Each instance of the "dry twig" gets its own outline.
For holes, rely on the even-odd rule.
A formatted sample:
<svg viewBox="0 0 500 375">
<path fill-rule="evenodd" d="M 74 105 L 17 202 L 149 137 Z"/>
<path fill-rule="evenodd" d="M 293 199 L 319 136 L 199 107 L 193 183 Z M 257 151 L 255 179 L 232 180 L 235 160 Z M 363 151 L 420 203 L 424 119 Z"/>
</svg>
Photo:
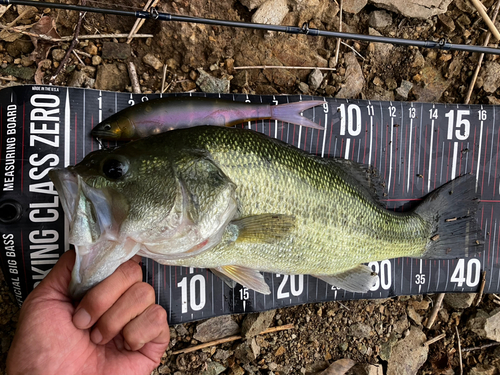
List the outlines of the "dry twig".
<svg viewBox="0 0 500 375">
<path fill-rule="evenodd" d="M 132 29 L 128 35 L 126 43 L 130 44 L 135 33 L 141 28 L 145 21 L 145 19 L 137 19 L 132 28 Z M 153 0 L 148 0 L 148 1 L 144 8 L 143 7 L 143 11 L 146 11 L 157 6 L 159 0 L 154 0 L 154 1 L 152 5 L 151 3 Z"/>
<path fill-rule="evenodd" d="M 80 31 L 81 25 L 83 18 L 86 14 L 81 12 L 80 11 L 78 21 L 74 32 L 73 39 L 64 57 L 56 71 L 49 81 L 52 85 L 61 71 L 65 66 L 75 46 L 77 45 L 78 41 L 78 36 Z M 81 5 L 85 5 L 86 1 L 87 0 L 81 0 Z"/>
<path fill-rule="evenodd" d="M 430 329 L 434 323 L 434 322 L 441 307 L 443 299 L 444 299 L 445 293 L 440 293 L 437 298 L 426 326 L 427 329 Z"/>
<path fill-rule="evenodd" d="M 467 93 L 465 101 L 465 104 L 468 104 L 478 76 L 482 63 L 484 57 L 484 53 L 481 53 L 479 57 L 478 62 Z M 498 1 L 495 8 L 493 15 L 493 22 L 495 22 L 496 18 L 497 18 L 500 7 L 500 1 Z M 484 44 L 482 45 L 486 47 L 489 43 L 490 38 L 491 36 L 491 32 L 488 32 L 485 39 Z"/>
<path fill-rule="evenodd" d="M 444 333 L 441 334 L 423 343 L 424 346 L 428 346 L 446 337 L 446 334 Z"/>
<path fill-rule="evenodd" d="M 485 22 L 491 32 L 498 41 L 500 41 L 500 33 L 492 21 L 487 14 L 482 3 L 478 0 L 471 0 L 472 3 L 475 7 Z"/>
<path fill-rule="evenodd" d="M 482 350 L 489 347 L 496 346 L 500 345 L 500 343 L 498 342 L 493 342 L 495 343 L 491 343 L 487 344 L 477 347 L 466 348 L 462 349 L 462 352 L 467 352 L 479 350 Z"/>
<path fill-rule="evenodd" d="M 337 40 L 335 56 L 335 67 L 338 63 L 339 51 L 341 40 L 341 38 L 338 38 Z M 340 0 L 340 4 L 339 27 L 339 32 L 342 32 L 342 22 L 343 4 L 343 0 Z"/>
<path fill-rule="evenodd" d="M 479 291 L 478 293 L 478 297 L 475 306 L 478 306 L 480 303 L 482 299 L 485 286 L 486 278 L 486 271 L 483 271 L 482 274 L 482 278 Z"/>
<path fill-rule="evenodd" d="M 193 352 L 204 348 L 217 345 L 223 343 L 238 340 L 244 338 L 238 335 L 236 336 L 232 336 L 216 340 L 206 343 L 179 350 L 172 353 L 174 355 Z M 261 332 L 260 335 L 294 328 L 294 324 L 282 325 L 284 326 L 272 327 L 267 329 Z"/>
<path fill-rule="evenodd" d="M 365 59 L 355 48 L 351 46 L 344 42 L 342 42 L 340 43 L 348 47 L 349 48 L 364 61 Z"/>
<path fill-rule="evenodd" d="M 78 54 L 74 49 L 72 52 L 78 60 L 79 61 L 81 65 L 85 66 L 85 64 L 81 59 Z"/>
<path fill-rule="evenodd" d="M 161 89 L 161 93 L 164 93 L 165 91 L 165 87 L 166 75 L 168 68 L 169 67 L 165 64 L 164 63 L 163 70 L 162 80 Z"/>
<path fill-rule="evenodd" d="M 131 84 L 133 89 L 133 93 L 137 94 L 141 94 L 141 90 L 135 66 L 133 62 L 129 62 L 128 65 L 129 76 L 131 81 Z"/>
<path fill-rule="evenodd" d="M 457 336 L 458 347 L 459 357 L 460 375 L 464 374 L 463 373 L 463 372 L 462 353 L 461 348 L 460 338 L 458 328 L 456 325 L 455 328 Z"/>
</svg>

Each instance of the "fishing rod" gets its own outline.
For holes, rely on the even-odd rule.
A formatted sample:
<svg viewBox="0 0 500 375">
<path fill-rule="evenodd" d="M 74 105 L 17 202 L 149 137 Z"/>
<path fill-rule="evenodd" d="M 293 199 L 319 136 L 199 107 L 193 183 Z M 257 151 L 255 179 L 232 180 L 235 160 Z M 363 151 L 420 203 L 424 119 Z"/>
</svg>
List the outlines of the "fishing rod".
<svg viewBox="0 0 500 375">
<path fill-rule="evenodd" d="M 472 45 L 456 44 L 449 43 L 444 37 L 437 41 L 426 41 L 351 33 L 328 31 L 310 28 L 307 22 L 302 25 L 302 27 L 264 24 L 194 17 L 160 12 L 154 7 L 147 11 L 132 11 L 102 8 L 96 8 L 87 6 L 44 2 L 29 0 L 0 0 L 0 4 L 6 5 L 11 4 L 26 5 L 41 8 L 54 8 L 85 12 L 89 12 L 156 20 L 165 21 L 198 23 L 210 25 L 254 29 L 261 30 L 282 32 L 290 34 L 298 34 L 314 36 L 321 36 L 370 42 L 385 43 L 408 46 L 414 46 L 433 49 L 462 51 L 483 53 L 488 54 L 500 55 L 500 49 L 496 48 Z"/>
</svg>

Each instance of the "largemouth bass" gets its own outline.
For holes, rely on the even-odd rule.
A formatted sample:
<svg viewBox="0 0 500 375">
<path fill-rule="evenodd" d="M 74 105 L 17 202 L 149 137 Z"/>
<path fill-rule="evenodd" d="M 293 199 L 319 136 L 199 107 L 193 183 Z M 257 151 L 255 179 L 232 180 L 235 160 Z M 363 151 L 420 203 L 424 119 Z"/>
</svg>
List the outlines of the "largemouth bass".
<svg viewBox="0 0 500 375">
<path fill-rule="evenodd" d="M 70 242 L 75 245 L 77 256 L 71 287 L 72 294 L 77 297 L 112 273 L 119 265 L 136 254 L 151 258 L 160 263 L 211 269 L 227 282 L 234 281 L 262 293 L 271 293 L 260 271 L 287 274 L 310 274 L 348 291 L 367 292 L 376 277 L 364 263 L 398 257 L 437 258 L 461 257 L 467 247 L 470 253 L 482 250 L 481 234 L 474 218 L 478 203 L 472 175 L 461 176 L 429 194 L 415 210 L 405 213 L 389 212 L 378 201 L 381 189 L 376 175 L 357 163 L 342 159 L 322 159 L 259 133 L 243 129 L 203 126 L 173 131 L 131 142 L 115 149 L 92 152 L 76 166 L 50 171 L 49 175 L 59 192 L 64 209 L 70 223 Z"/>
<path fill-rule="evenodd" d="M 124 141 L 141 138 L 171 130 L 201 125 L 231 126 L 248 121 L 260 119 L 269 119 L 293 123 L 299 125 L 322 130 L 322 126 L 302 116 L 302 112 L 313 107 L 323 105 L 325 101 L 317 100 L 296 102 L 277 105 L 244 103 L 227 100 L 198 97 L 174 97 L 155 99 L 137 104 L 121 111 L 111 116 L 94 127 L 91 133 L 95 137 L 107 140 L 115 140 Z"/>
</svg>

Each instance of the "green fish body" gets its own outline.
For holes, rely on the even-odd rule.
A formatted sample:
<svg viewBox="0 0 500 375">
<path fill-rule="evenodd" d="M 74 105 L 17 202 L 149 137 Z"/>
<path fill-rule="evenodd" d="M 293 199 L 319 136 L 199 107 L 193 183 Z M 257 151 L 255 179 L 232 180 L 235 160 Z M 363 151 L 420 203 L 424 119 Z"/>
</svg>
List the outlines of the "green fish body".
<svg viewBox="0 0 500 375">
<path fill-rule="evenodd" d="M 479 230 L 474 219 L 477 202 L 471 176 L 463 176 L 433 192 L 414 210 L 403 214 L 386 210 L 379 202 L 380 184 L 375 174 L 359 164 L 343 159 L 321 159 L 282 142 L 248 130 L 205 126 L 173 131 L 133 142 L 111 151 L 97 151 L 87 156 L 81 163 L 64 173 L 77 177 L 85 197 L 96 207 L 97 201 L 93 194 L 104 192 L 102 199 L 111 208 L 99 209 L 95 225 L 105 234 L 98 240 L 87 244 L 111 254 L 117 245 L 121 254 L 131 252 L 151 258 L 163 264 L 209 268 L 228 282 L 232 280 L 263 293 L 271 292 L 259 271 L 287 274 L 310 274 L 350 291 L 366 292 L 373 283 L 375 275 L 361 263 L 399 257 L 446 258 L 459 256 L 465 248 L 478 250 L 482 246 Z M 91 273 L 109 274 L 104 256 L 100 256 L 101 265 L 92 267 Z M 59 192 L 65 189 L 58 172 L 50 174 Z M 87 278 L 85 270 L 80 269 L 80 282 Z"/>
</svg>

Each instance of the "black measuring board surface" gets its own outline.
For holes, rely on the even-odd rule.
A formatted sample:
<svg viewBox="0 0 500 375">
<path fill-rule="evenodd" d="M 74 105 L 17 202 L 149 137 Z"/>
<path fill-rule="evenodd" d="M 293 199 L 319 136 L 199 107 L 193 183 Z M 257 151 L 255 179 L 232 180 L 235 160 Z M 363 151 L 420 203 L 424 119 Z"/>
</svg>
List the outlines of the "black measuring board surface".
<svg viewBox="0 0 500 375">
<path fill-rule="evenodd" d="M 500 139 L 498 127 L 500 113 L 496 106 L 350 100 L 293 95 L 288 96 L 225 94 L 182 93 L 162 96 L 206 96 L 242 102 L 280 104 L 289 102 L 321 99 L 325 104 L 306 111 L 302 114 L 325 128 L 321 131 L 272 120 L 259 120 L 238 125 L 282 140 L 308 152 L 327 158 L 334 157 L 346 158 L 375 167 L 386 182 L 387 194 L 385 204 L 389 210 L 403 211 L 434 189 L 464 173 L 473 173 L 481 200 L 477 218 L 485 237 L 484 251 L 478 255 L 452 260 L 433 260 L 401 258 L 368 263 L 380 277 L 369 293 L 359 294 L 337 289 L 309 275 L 290 275 L 264 274 L 272 292 L 267 296 L 238 286 L 232 290 L 208 270 L 166 266 L 144 259 L 145 279 L 155 287 L 158 302 L 166 308 L 171 323 L 185 322 L 223 314 L 259 311 L 317 301 L 376 298 L 438 292 L 473 292 L 478 290 L 482 271 L 486 271 L 485 293 L 500 291 L 499 246 L 500 242 L 500 173 L 497 177 Z M 133 104 L 160 96 L 108 92 L 95 90 L 46 86 L 19 86 L 0 90 L 0 163 L 1 179 L 0 206 L 2 246 L 0 253 L 2 268 L 6 279 L 19 304 L 50 270 L 64 250 L 69 248 L 64 214 L 55 190 L 47 175 L 49 169 L 78 163 L 87 153 L 101 147 L 90 135 L 91 128 L 112 114 Z M 15 209 L 19 205 L 23 214 L 16 218 Z M 106 146 L 116 146 L 115 142 L 106 142 Z"/>
</svg>

